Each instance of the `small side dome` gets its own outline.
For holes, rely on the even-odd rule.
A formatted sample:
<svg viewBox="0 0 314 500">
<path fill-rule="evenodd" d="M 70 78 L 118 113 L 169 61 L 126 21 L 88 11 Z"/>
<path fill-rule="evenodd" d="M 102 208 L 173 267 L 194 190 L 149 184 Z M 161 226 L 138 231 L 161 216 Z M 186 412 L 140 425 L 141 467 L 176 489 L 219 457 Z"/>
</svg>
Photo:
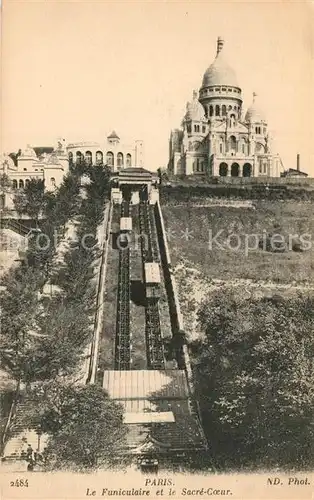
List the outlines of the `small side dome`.
<svg viewBox="0 0 314 500">
<path fill-rule="evenodd" d="M 250 123 L 257 122 L 267 122 L 264 112 L 261 110 L 256 101 L 257 94 L 254 91 L 253 96 L 253 101 L 251 105 L 248 109 L 245 116 L 245 121 Z"/>
<path fill-rule="evenodd" d="M 109 136 L 108 135 L 107 139 L 112 140 L 119 140 L 120 138 L 114 130 L 113 130 Z"/>
<path fill-rule="evenodd" d="M 34 149 L 28 144 L 21 152 L 20 156 L 23 157 L 32 158 L 37 159 L 37 156 Z"/>
<path fill-rule="evenodd" d="M 193 100 L 187 103 L 187 108 L 186 113 L 184 119 L 187 121 L 191 120 L 196 121 L 206 121 L 205 113 L 204 109 L 202 105 L 199 101 L 197 95 L 197 91 L 193 91 Z"/>
</svg>

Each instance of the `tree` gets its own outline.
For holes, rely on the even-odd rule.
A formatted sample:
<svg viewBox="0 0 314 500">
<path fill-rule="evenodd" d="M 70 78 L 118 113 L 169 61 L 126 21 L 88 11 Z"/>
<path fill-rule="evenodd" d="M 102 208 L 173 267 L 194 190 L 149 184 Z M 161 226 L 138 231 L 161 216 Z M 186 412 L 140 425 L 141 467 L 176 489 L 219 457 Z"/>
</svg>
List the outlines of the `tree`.
<svg viewBox="0 0 314 500">
<path fill-rule="evenodd" d="M 20 214 L 24 214 L 28 215 L 32 219 L 38 221 L 39 216 L 43 209 L 45 205 L 44 182 L 40 180 L 34 178 L 29 180 L 24 189 L 17 192 L 14 197 L 14 203 L 16 211 Z"/>
<path fill-rule="evenodd" d="M 34 333 L 36 330 L 36 318 L 40 312 L 38 300 L 38 290 L 43 282 L 43 278 L 42 274 L 29 268 L 18 268 L 3 281 L 7 289 L 2 293 L 1 342 L 1 365 L 14 379 L 29 382 L 29 372 L 28 367 L 33 355 L 35 345 L 38 340 Z"/>
<path fill-rule="evenodd" d="M 4 173 L 0 175 L 0 204 L 1 216 L 3 217 L 7 213 L 9 213 L 9 209 L 6 206 L 6 194 L 11 193 L 12 185 L 11 181 L 6 173 Z"/>
<path fill-rule="evenodd" d="M 109 399 L 106 393 L 101 387 L 93 385 L 79 386 L 65 386 L 59 382 L 51 382 L 37 386 L 32 393 L 32 399 L 34 403 L 32 410 L 32 416 L 28 415 L 28 423 L 32 421 L 33 426 L 42 432 L 49 434 L 50 438 L 47 449 L 47 455 L 52 468 L 62 468 L 75 465 L 84 468 L 92 468 L 105 463 L 110 464 L 112 458 L 116 455 L 119 444 L 124 444 L 125 429 L 123 425 L 123 407 Z"/>
<path fill-rule="evenodd" d="M 274 466 L 306 468 L 313 466 L 314 429 L 313 425 L 314 415 L 314 297 L 297 297 L 286 299 L 279 297 L 260 300 L 244 299 L 222 290 L 201 306 L 199 318 L 205 337 L 193 345 L 193 367 L 207 435 L 216 458 L 222 465 L 267 467 Z"/>
</svg>

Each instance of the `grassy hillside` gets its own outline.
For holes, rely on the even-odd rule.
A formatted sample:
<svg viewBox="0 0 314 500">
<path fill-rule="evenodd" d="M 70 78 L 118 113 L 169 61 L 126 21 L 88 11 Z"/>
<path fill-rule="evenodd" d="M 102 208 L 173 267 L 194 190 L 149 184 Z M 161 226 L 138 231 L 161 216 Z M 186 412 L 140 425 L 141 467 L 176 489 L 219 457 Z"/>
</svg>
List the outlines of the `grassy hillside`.
<svg viewBox="0 0 314 500">
<path fill-rule="evenodd" d="M 255 239 L 263 235 L 280 234 L 287 240 L 291 234 L 291 241 L 300 241 L 292 235 L 306 235 L 307 241 L 314 235 L 313 203 L 309 202 L 279 201 L 262 200 L 254 202 L 255 208 L 242 208 L 219 206 L 211 206 L 207 207 L 188 204 L 179 206 L 163 204 L 162 208 L 168 235 L 168 239 L 173 266 L 177 265 L 182 261 L 194 268 L 200 270 L 205 277 L 217 279 L 230 280 L 237 278 L 272 281 L 276 283 L 314 283 L 314 255 L 311 241 L 310 249 L 296 248 L 293 244 L 285 252 L 276 252 L 258 248 L 247 251 L 245 242 L 248 237 L 249 245 L 254 246 Z M 218 245 L 212 240 L 219 232 Z M 227 246 L 223 250 L 220 246 Z"/>
</svg>

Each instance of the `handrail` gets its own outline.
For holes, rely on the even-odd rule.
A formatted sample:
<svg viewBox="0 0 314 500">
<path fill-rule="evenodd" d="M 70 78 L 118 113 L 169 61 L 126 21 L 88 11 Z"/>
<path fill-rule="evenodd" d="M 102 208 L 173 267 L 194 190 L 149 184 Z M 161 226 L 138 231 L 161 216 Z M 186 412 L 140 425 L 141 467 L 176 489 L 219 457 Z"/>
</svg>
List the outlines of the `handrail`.
<svg viewBox="0 0 314 500">
<path fill-rule="evenodd" d="M 18 380 L 13 399 L 7 419 L 5 427 L 2 435 L 1 446 L 1 455 L 4 453 L 5 447 L 7 443 L 9 430 L 10 430 L 10 426 L 16 410 L 18 397 L 20 392 L 20 385 L 21 381 L 19 380 Z"/>
</svg>

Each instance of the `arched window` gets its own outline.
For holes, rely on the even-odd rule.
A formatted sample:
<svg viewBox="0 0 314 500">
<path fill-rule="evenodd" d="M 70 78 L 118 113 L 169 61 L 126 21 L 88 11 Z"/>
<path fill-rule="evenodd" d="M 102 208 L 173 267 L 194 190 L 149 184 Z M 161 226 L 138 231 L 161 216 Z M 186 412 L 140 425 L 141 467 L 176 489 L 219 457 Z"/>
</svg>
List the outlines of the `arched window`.
<svg viewBox="0 0 314 500">
<path fill-rule="evenodd" d="M 96 164 L 98 165 L 102 165 L 103 163 L 103 153 L 101 151 L 97 151 L 96 154 Z"/>
<path fill-rule="evenodd" d="M 85 152 L 86 164 L 90 166 L 91 164 L 92 166 L 92 155 L 91 151 L 87 151 Z"/>
<path fill-rule="evenodd" d="M 227 110 L 226 105 L 222 105 L 222 116 L 226 116 L 227 114 Z"/>
<path fill-rule="evenodd" d="M 124 160 L 123 153 L 119 152 L 117 155 L 117 164 L 118 168 L 122 168 L 124 164 Z"/>
<path fill-rule="evenodd" d="M 198 125 L 194 125 L 194 130 L 195 132 L 199 132 L 200 130 L 200 126 Z"/>
<path fill-rule="evenodd" d="M 243 154 L 247 155 L 248 153 L 248 146 L 247 141 L 243 137 L 241 144 L 241 148 L 242 154 Z"/>
<path fill-rule="evenodd" d="M 212 105 L 210 105 L 209 108 L 209 115 L 210 117 L 213 116 L 214 112 L 214 109 Z"/>
<path fill-rule="evenodd" d="M 13 189 L 17 189 L 18 185 L 17 181 L 15 178 L 12 182 L 12 185 Z"/>
<path fill-rule="evenodd" d="M 28 187 L 30 183 L 30 181 L 31 180 L 27 179 L 25 181 L 25 187 Z"/>
<path fill-rule="evenodd" d="M 83 157 L 82 153 L 79 151 L 77 151 L 76 154 L 76 164 L 79 165 L 82 163 Z"/>
<path fill-rule="evenodd" d="M 206 131 L 206 126 L 203 125 L 202 128 L 202 133 L 205 133 Z"/>
<path fill-rule="evenodd" d="M 107 152 L 106 158 L 106 162 L 108 166 L 114 166 L 114 155 L 111 151 Z"/>
<path fill-rule="evenodd" d="M 219 167 L 219 176 L 222 176 L 223 177 L 228 175 L 228 165 L 225 163 L 221 163 Z"/>
<path fill-rule="evenodd" d="M 234 177 L 238 177 L 239 175 L 240 167 L 239 169 L 239 164 L 235 163 L 233 163 L 231 167 L 231 176 Z"/>
<path fill-rule="evenodd" d="M 71 152 L 69 152 L 68 157 L 70 166 L 71 165 L 73 164 L 73 153 Z"/>
<path fill-rule="evenodd" d="M 126 166 L 129 167 L 132 165 L 132 157 L 130 153 L 127 153 L 126 158 Z"/>
<path fill-rule="evenodd" d="M 234 154 L 236 152 L 236 148 L 237 144 L 236 141 L 236 137 L 232 135 L 232 136 L 229 137 L 228 142 L 228 152 L 231 152 L 229 153 Z"/>
<path fill-rule="evenodd" d="M 194 158 L 193 165 L 193 172 L 196 172 L 198 167 L 197 162 L 196 158 L 195 160 Z"/>
<path fill-rule="evenodd" d="M 52 187 L 56 187 L 56 182 L 54 177 L 52 177 L 50 178 L 50 182 L 52 186 Z"/>
<path fill-rule="evenodd" d="M 247 163 L 245 163 L 243 167 L 243 177 L 251 177 L 252 173 L 252 168 L 251 164 Z"/>
<path fill-rule="evenodd" d="M 232 110 L 232 106 L 230 104 L 228 107 L 228 111 L 231 111 Z"/>
<path fill-rule="evenodd" d="M 220 116 L 220 107 L 221 106 L 217 105 L 215 107 L 215 114 L 216 116 Z"/>
<path fill-rule="evenodd" d="M 19 188 L 24 188 L 24 182 L 21 178 L 19 181 Z"/>
</svg>

